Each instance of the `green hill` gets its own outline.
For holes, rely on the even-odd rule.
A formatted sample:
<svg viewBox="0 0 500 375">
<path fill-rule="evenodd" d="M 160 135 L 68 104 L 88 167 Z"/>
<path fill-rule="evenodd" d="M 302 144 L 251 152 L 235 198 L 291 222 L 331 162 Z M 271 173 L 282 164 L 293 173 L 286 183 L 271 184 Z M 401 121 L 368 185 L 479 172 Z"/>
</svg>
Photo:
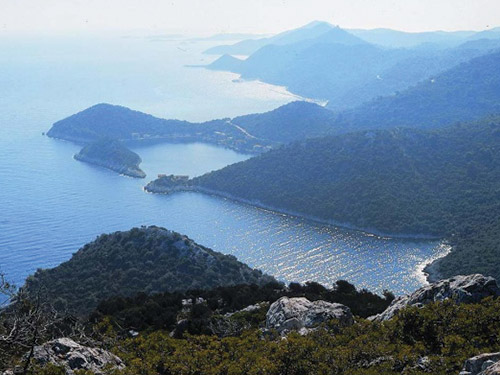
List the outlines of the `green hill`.
<svg viewBox="0 0 500 375">
<path fill-rule="evenodd" d="M 352 110 L 341 113 L 337 119 L 342 128 L 349 127 L 353 129 L 385 128 L 399 126 L 413 126 L 421 128 L 431 128 L 446 125 L 458 121 L 467 121 L 476 120 L 493 113 L 500 113 L 500 75 L 497 70 L 500 62 L 500 51 L 478 57 L 424 81 L 414 87 L 391 96 L 384 97 L 371 101 Z"/>
<path fill-rule="evenodd" d="M 79 153 L 74 156 L 75 159 L 96 165 L 101 166 L 114 171 L 118 173 L 133 177 L 142 178 L 146 177 L 146 174 L 140 169 L 139 165 L 142 161 L 139 155 L 128 149 L 119 141 L 108 139 L 101 139 L 85 146 Z"/>
<path fill-rule="evenodd" d="M 287 143 L 298 140 L 326 135 L 332 132 L 334 128 L 334 123 L 335 117 L 334 113 L 316 104 L 303 101 L 297 101 L 282 106 L 274 110 L 264 113 L 246 115 L 237 117 L 231 120 L 232 123 L 244 129 L 250 134 L 258 138 L 278 143 Z"/>
<path fill-rule="evenodd" d="M 191 289 L 201 289 L 249 283 L 261 285 L 275 280 L 257 270 L 253 270 L 230 255 L 224 255 L 197 244 L 185 236 L 159 227 L 152 226 L 132 229 L 128 231 L 101 235 L 94 241 L 85 245 L 68 261 L 52 269 L 40 270 L 27 279 L 25 288 L 30 294 L 41 290 L 48 300 L 61 310 L 67 309 L 80 315 L 91 311 L 101 300 L 116 296 L 133 296 L 140 292 L 149 294 L 154 293 L 180 291 Z"/>
</svg>

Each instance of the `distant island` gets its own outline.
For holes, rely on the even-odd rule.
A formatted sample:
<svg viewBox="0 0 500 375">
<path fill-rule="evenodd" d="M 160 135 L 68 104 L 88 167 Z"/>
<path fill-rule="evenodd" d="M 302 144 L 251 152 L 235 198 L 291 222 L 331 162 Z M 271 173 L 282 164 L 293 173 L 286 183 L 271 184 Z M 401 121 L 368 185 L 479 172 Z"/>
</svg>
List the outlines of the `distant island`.
<svg viewBox="0 0 500 375">
<path fill-rule="evenodd" d="M 91 164 L 97 165 L 128 176 L 136 178 L 145 178 L 146 174 L 139 166 L 142 161 L 139 155 L 130 150 L 117 140 L 107 139 L 101 139 L 84 146 L 79 153 L 74 156 L 75 159 L 81 161 Z"/>
</svg>

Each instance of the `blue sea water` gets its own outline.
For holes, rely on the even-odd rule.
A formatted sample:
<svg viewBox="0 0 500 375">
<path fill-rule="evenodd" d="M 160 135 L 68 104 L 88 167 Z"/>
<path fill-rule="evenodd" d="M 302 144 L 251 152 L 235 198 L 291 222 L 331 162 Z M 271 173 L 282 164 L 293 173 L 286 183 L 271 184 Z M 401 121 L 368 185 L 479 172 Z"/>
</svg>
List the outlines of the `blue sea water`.
<svg viewBox="0 0 500 375">
<path fill-rule="evenodd" d="M 72 157 L 80 148 L 76 145 L 42 136 L 55 121 L 100 102 L 119 104 L 167 118 L 176 118 L 198 121 L 271 110 L 296 98 L 283 88 L 256 82 L 238 82 L 234 74 L 185 67 L 189 64 L 206 64 L 214 58 L 201 54 L 209 43 L 182 41 L 171 41 L 134 37 L 24 37 L 0 36 L 0 269 L 18 285 L 38 268 L 52 267 L 69 259 L 81 246 L 101 233 L 128 229 L 134 226 L 155 224 L 186 234 L 200 243 L 223 253 L 233 254 L 245 262 L 286 281 L 314 280 L 329 285 L 338 279 L 346 279 L 356 284 L 379 292 L 386 288 L 401 294 L 425 283 L 421 269 L 425 263 L 446 251 L 440 242 L 383 238 L 364 233 L 328 226 L 215 197 L 194 193 L 182 193 L 166 196 L 147 194 L 141 188 L 159 173 L 198 175 L 250 157 L 229 150 L 203 144 L 164 144 L 134 148 L 143 158 L 142 167 L 149 176 L 144 180 L 122 177 L 110 171 L 75 161 Z"/>
</svg>

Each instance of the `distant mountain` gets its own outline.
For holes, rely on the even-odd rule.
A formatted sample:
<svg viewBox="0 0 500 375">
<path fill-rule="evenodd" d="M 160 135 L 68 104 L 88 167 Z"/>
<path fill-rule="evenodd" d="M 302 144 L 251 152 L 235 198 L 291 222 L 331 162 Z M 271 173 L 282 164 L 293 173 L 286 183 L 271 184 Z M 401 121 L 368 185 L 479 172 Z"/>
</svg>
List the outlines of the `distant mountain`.
<svg viewBox="0 0 500 375">
<path fill-rule="evenodd" d="M 388 29 L 378 28 L 380 29 L 371 29 L 367 30 L 363 29 L 349 29 L 348 31 L 352 34 L 370 43 L 392 48 L 410 48 L 418 46 L 422 44 L 436 44 L 449 47 L 460 44 L 477 33 L 473 31 L 468 31 L 446 32 L 442 31 L 424 32 L 406 32 Z"/>
<path fill-rule="evenodd" d="M 500 27 L 496 27 L 491 29 L 478 32 L 468 37 L 469 40 L 488 39 L 496 39 L 500 38 Z"/>
<path fill-rule="evenodd" d="M 339 128 L 346 129 L 361 129 L 403 126 L 415 126 L 421 128 L 427 128 L 438 127 L 458 121 L 468 121 L 478 119 L 492 113 L 500 113 L 500 76 L 498 68 L 500 61 L 500 52 L 496 52 L 478 57 L 424 81 L 414 87 L 393 95 L 373 100 L 352 110 L 341 113 L 337 119 Z"/>
<path fill-rule="evenodd" d="M 209 65 L 211 69 L 216 70 L 218 70 L 236 72 L 241 70 L 241 66 L 243 62 L 244 61 L 240 59 L 232 56 L 228 54 L 225 54 L 213 62 Z"/>
<path fill-rule="evenodd" d="M 330 97 L 329 108 L 335 110 L 343 109 L 345 107 L 355 107 L 370 101 L 381 96 L 390 96 L 405 90 L 422 82 L 433 78 L 451 68 L 477 57 L 500 50 L 500 39 L 492 40 L 482 39 L 475 41 L 470 41 L 451 49 L 423 51 L 416 51 L 409 56 L 396 61 L 393 65 L 376 76 L 370 77 L 360 84 L 355 85 L 347 90 L 332 93 Z"/>
<path fill-rule="evenodd" d="M 340 111 L 354 107 L 381 96 L 387 96 L 406 89 L 462 63 L 500 48 L 500 39 L 468 39 L 469 32 L 449 33 L 437 32 L 432 34 L 455 38 L 458 43 L 438 44 L 421 44 L 413 48 L 388 48 L 369 43 L 340 28 L 334 28 L 315 37 L 296 42 L 281 45 L 267 44 L 242 61 L 225 55 L 206 67 L 210 69 L 229 71 L 240 74 L 243 79 L 257 79 L 270 83 L 285 86 L 292 92 L 305 97 L 327 100 L 330 110 Z"/>
<path fill-rule="evenodd" d="M 24 288 L 29 293 L 41 290 L 47 294 L 46 298 L 61 310 L 65 308 L 80 315 L 90 312 L 103 299 L 118 296 L 133 296 L 139 293 L 149 294 L 162 292 L 185 291 L 191 289 L 207 289 L 219 286 L 228 286 L 240 284 L 256 284 L 261 285 L 271 282 L 276 282 L 274 278 L 252 269 L 237 260 L 234 256 L 221 254 L 196 243 L 184 235 L 158 227 L 151 226 L 132 229 L 128 231 L 102 235 L 76 252 L 70 260 L 52 269 L 38 271 L 28 279 Z"/>
<path fill-rule="evenodd" d="M 212 54 L 221 55 L 225 54 L 236 55 L 250 55 L 262 47 L 269 44 L 280 45 L 290 44 L 317 37 L 335 28 L 335 26 L 325 22 L 314 21 L 300 28 L 283 32 L 271 37 L 265 38 L 245 40 L 232 45 L 225 45 L 213 47 L 205 51 L 206 54 Z"/>
<path fill-rule="evenodd" d="M 376 29 L 345 29 L 349 34 L 359 38 L 369 43 L 390 48 L 412 48 L 424 45 L 433 45 L 439 48 L 447 48 L 456 46 L 469 40 L 488 39 L 496 39 L 500 38 L 500 27 L 478 32 L 474 31 L 455 31 L 451 32 L 443 31 L 417 32 L 407 32 L 389 29 L 380 28 Z M 300 28 L 284 32 L 271 37 L 254 39 L 247 39 L 231 45 L 223 45 L 210 48 L 204 53 L 221 55 L 225 54 L 238 55 L 250 55 L 266 45 L 280 45 L 291 44 L 309 39 L 313 39 L 334 28 L 334 26 L 326 22 L 315 21 Z"/>
<path fill-rule="evenodd" d="M 74 156 L 75 159 L 81 161 L 100 166 L 131 177 L 141 178 L 145 178 L 146 174 L 140 169 L 139 165 L 142 161 L 139 155 L 125 147 L 122 143 L 116 140 L 104 138 L 91 143 L 83 147 L 81 151 Z"/>
<path fill-rule="evenodd" d="M 380 48 L 361 41 L 357 44 L 347 44 L 331 42 L 322 38 L 318 42 L 311 40 L 305 42 L 281 46 L 269 45 L 260 49 L 245 60 L 238 64 L 233 63 L 225 65 L 221 58 L 208 66 L 209 69 L 226 70 L 241 74 L 243 79 L 258 79 L 269 83 L 286 86 L 290 91 L 306 97 L 327 99 L 345 92 L 380 74 L 401 59 L 411 57 L 411 53 L 407 51 L 389 50 Z"/>
<path fill-rule="evenodd" d="M 445 237 L 456 247 L 451 255 L 439 263 L 439 272 L 445 276 L 478 272 L 500 277 L 496 260 L 500 254 L 500 231 L 498 218 L 500 214 L 500 117 L 486 119 L 477 123 L 461 124 L 436 130 L 395 129 L 391 130 L 371 130 L 298 142 L 202 176 L 185 183 L 191 189 L 231 197 L 255 204 L 353 226 L 375 232 Z"/>
</svg>

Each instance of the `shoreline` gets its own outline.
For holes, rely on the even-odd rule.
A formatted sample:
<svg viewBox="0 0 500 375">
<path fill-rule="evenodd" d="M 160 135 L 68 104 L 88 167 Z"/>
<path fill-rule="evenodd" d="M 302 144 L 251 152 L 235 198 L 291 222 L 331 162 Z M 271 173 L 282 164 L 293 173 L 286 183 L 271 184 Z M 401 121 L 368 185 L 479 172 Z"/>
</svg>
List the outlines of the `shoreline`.
<svg viewBox="0 0 500 375">
<path fill-rule="evenodd" d="M 443 253 L 439 253 L 436 257 L 426 261 L 424 265 L 420 264 L 416 266 L 417 278 L 420 274 L 427 283 L 432 283 L 441 280 L 442 276 L 437 270 L 438 264 L 442 259 L 450 254 L 452 248 L 446 241 L 445 237 L 432 236 L 420 234 L 391 234 L 365 228 L 360 228 L 346 223 L 342 223 L 332 220 L 325 220 L 312 216 L 302 214 L 288 210 L 275 208 L 257 201 L 253 201 L 242 198 L 235 197 L 230 194 L 206 188 L 190 186 L 167 188 L 163 192 L 150 190 L 145 185 L 142 190 L 147 193 L 154 194 L 166 195 L 179 192 L 193 192 L 230 200 L 239 204 L 247 205 L 257 209 L 268 211 L 275 214 L 292 216 L 297 219 L 310 221 L 317 224 L 321 224 L 363 233 L 364 235 L 383 239 L 393 239 L 435 241 L 440 241 L 442 246 L 446 246 L 448 250 Z"/>
<path fill-rule="evenodd" d="M 379 231 L 373 228 L 366 228 L 358 227 L 348 223 L 344 223 L 333 220 L 322 219 L 311 215 L 307 215 L 297 212 L 271 206 L 258 201 L 254 201 L 242 198 L 236 197 L 228 193 L 223 192 L 201 187 L 189 186 L 181 186 L 173 188 L 166 188 L 165 191 L 159 191 L 149 190 L 146 185 L 143 190 L 149 193 L 156 194 L 169 194 L 179 192 L 195 192 L 218 197 L 228 199 L 241 204 L 245 204 L 256 208 L 272 212 L 276 214 L 287 215 L 300 219 L 304 219 L 310 221 L 320 224 L 361 232 L 368 236 L 372 236 L 384 239 L 389 239 L 426 240 L 442 241 L 444 238 L 441 236 L 436 236 L 420 234 L 394 233 L 387 233 Z"/>
<path fill-rule="evenodd" d="M 135 169 L 129 166 L 124 165 L 119 167 L 110 166 L 110 165 L 100 160 L 82 156 L 79 156 L 79 154 L 75 154 L 72 159 L 82 162 L 95 166 L 102 168 L 104 168 L 119 174 L 120 175 L 129 177 L 141 179 L 146 177 L 145 172 L 141 170 L 139 166 L 135 166 Z"/>
<path fill-rule="evenodd" d="M 129 147 L 146 147 L 159 144 L 182 144 L 201 143 L 230 150 L 244 155 L 257 156 L 268 151 L 269 150 L 257 150 L 248 148 L 234 147 L 230 145 L 198 139 L 170 139 L 166 137 L 158 137 L 154 138 L 121 139 L 117 139 Z M 96 140 L 97 139 L 92 139 L 80 138 L 68 136 L 62 137 L 51 135 L 47 132 L 43 135 L 55 140 L 67 142 L 80 146 L 83 146 Z"/>
<path fill-rule="evenodd" d="M 425 266 L 422 270 L 426 277 L 426 280 L 430 283 L 436 282 L 442 279 L 443 279 L 443 277 L 441 273 L 440 273 L 438 269 L 439 267 L 439 263 L 448 255 L 449 255 L 452 250 L 452 246 L 449 246 L 449 251 L 444 255 L 432 261 Z"/>
</svg>

